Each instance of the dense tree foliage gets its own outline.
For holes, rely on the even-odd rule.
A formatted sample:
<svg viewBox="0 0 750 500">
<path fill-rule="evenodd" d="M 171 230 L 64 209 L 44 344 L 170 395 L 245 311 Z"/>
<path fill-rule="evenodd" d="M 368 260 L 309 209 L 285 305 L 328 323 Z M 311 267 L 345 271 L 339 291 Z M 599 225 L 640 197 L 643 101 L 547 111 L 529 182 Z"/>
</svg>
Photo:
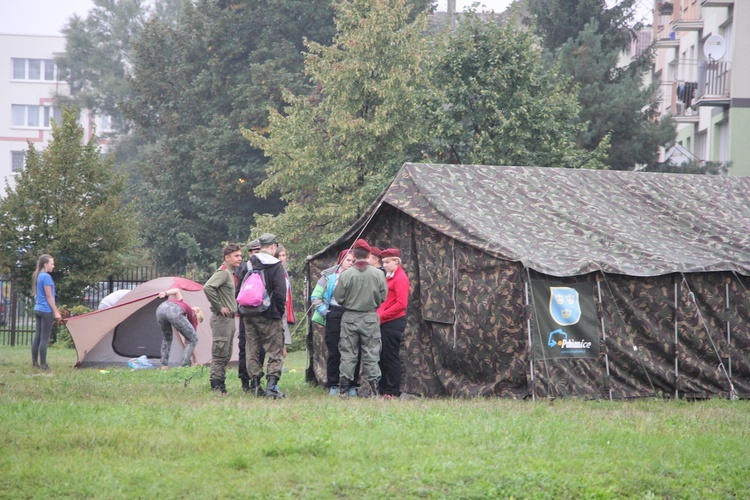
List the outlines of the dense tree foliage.
<svg viewBox="0 0 750 500">
<path fill-rule="evenodd" d="M 271 196 L 268 200 L 256 199 L 253 190 L 265 177 L 265 157 L 241 136 L 240 127 L 265 127 L 268 108 L 279 107 L 283 88 L 302 95 L 308 92 L 302 73 L 303 38 L 328 42 L 333 34 L 332 14 L 327 1 L 259 1 L 231 2 L 202 0 L 193 4 L 185 4 L 178 23 L 173 24 L 154 19 L 147 22 L 135 46 L 133 77 L 130 82 L 135 96 L 125 107 L 126 114 L 146 141 L 138 203 L 147 223 L 142 226 L 142 234 L 160 264 L 205 264 L 216 261 L 218 250 L 225 241 L 244 241 L 250 232 L 255 212 L 278 212 L 282 205 Z"/>
<path fill-rule="evenodd" d="M 354 221 L 388 183 L 404 161 L 415 159 L 414 146 L 423 143 L 425 138 L 418 102 L 420 88 L 429 78 L 423 74 L 423 59 L 427 52 L 427 42 L 423 35 L 427 19 L 423 14 L 410 23 L 411 7 L 403 0 L 353 0 L 338 3 L 336 11 L 336 36 L 330 46 L 309 42 L 305 70 L 316 87 L 314 95 L 288 95 L 289 104 L 282 113 L 272 111 L 268 130 L 246 130 L 247 137 L 270 157 L 268 177 L 258 188 L 258 193 L 265 196 L 278 191 L 287 204 L 282 214 L 258 220 L 260 227 L 277 231 L 301 255 L 320 249 Z"/>
<path fill-rule="evenodd" d="M 45 150 L 38 152 L 30 142 L 26 157 L 26 168 L 17 175 L 14 189 L 6 184 L 6 198 L 0 200 L 0 212 L 3 222 L 0 228 L 0 269 L 10 271 L 25 291 L 30 281 L 39 255 L 47 253 L 53 256 L 56 262 L 57 288 L 62 303 L 77 299 L 87 285 L 101 280 L 116 269 L 119 253 L 127 250 L 133 239 L 135 223 L 131 206 L 123 206 L 121 202 L 124 185 L 124 178 L 114 172 L 111 160 L 102 160 L 100 148 L 94 139 L 83 145 L 83 129 L 77 122 L 78 114 L 73 108 L 65 108 L 60 125 L 53 124 L 52 140 Z"/>
<path fill-rule="evenodd" d="M 644 84 L 651 67 L 652 52 L 647 51 L 640 57 L 623 66 L 619 64 L 620 57 L 626 52 L 638 26 L 632 26 L 635 0 L 621 0 L 610 7 L 606 0 L 529 0 L 530 11 L 535 15 L 537 30 L 552 61 L 552 66 L 579 87 L 580 120 L 588 125 L 577 137 L 578 144 L 589 150 L 594 150 L 609 133 L 611 145 L 606 163 L 613 169 L 629 170 L 639 166 L 652 166 L 657 162 L 659 146 L 665 146 L 673 141 L 675 134 L 671 119 L 657 121 L 658 87 Z"/>
<path fill-rule="evenodd" d="M 598 168 L 606 150 L 606 139 L 593 154 L 575 146 L 574 135 L 583 127 L 575 122 L 578 111 L 575 93 L 566 89 L 566 81 L 548 75 L 532 34 L 471 15 L 465 17 L 456 32 L 436 41 L 425 38 L 426 17 L 421 16 L 411 23 L 409 5 L 399 0 L 353 0 L 339 3 L 336 13 L 337 34 L 331 46 L 310 43 L 305 70 L 317 88 L 315 95 L 288 96 L 289 106 L 281 113 L 272 113 L 268 130 L 248 130 L 245 135 L 271 158 L 267 178 L 256 191 L 263 196 L 278 191 L 287 205 L 282 215 L 258 218 L 261 229 L 273 229 L 303 255 L 318 250 L 340 234 L 375 200 L 405 161 L 429 161 L 455 163 L 522 164 Z"/>
<path fill-rule="evenodd" d="M 580 111 L 575 90 L 571 90 L 569 79 L 545 70 L 540 50 L 535 47 L 536 37 L 512 23 L 497 24 L 470 13 L 464 16 L 458 27 L 439 44 L 432 61 L 431 84 L 432 102 L 424 106 L 432 140 L 428 147 L 431 161 L 446 163 L 505 165 L 524 165 L 584 168 L 603 168 L 607 145 L 606 133 L 600 136 L 589 152 L 575 145 L 576 136 L 585 132 L 586 126 L 578 121 Z"/>
</svg>

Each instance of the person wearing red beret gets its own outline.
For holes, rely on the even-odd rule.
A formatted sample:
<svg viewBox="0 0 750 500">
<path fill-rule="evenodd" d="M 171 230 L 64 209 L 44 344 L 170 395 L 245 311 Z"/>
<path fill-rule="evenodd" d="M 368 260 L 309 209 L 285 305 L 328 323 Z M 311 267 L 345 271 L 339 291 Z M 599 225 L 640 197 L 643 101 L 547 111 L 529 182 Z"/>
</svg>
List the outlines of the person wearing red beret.
<svg viewBox="0 0 750 500">
<path fill-rule="evenodd" d="M 377 312 L 380 322 L 382 348 L 379 365 L 381 370 L 380 391 L 384 398 L 394 398 L 400 396 L 400 389 L 402 373 L 400 355 L 400 350 L 403 336 L 406 326 L 406 311 L 410 289 L 410 282 L 401 265 L 401 255 L 399 250 L 395 248 L 389 248 L 380 252 L 386 274 L 387 294 L 385 302 L 379 307 Z"/>
<path fill-rule="evenodd" d="M 381 258 L 381 251 L 378 247 L 370 246 L 370 254 L 367 259 L 369 265 L 379 269 L 383 270 Z"/>
<path fill-rule="evenodd" d="M 377 309 L 386 300 L 387 288 L 384 274 L 366 262 L 370 251 L 369 245 L 365 241 L 359 246 L 359 240 L 353 245 L 354 265 L 342 273 L 332 297 L 345 309 L 342 319 L 339 349 L 341 356 L 339 386 L 340 395 L 347 394 L 354 377 L 357 360 L 361 355 L 362 376 L 363 384 L 357 392 L 358 397 L 377 396 L 380 375 L 379 360 L 381 348 L 379 321 Z"/>
</svg>

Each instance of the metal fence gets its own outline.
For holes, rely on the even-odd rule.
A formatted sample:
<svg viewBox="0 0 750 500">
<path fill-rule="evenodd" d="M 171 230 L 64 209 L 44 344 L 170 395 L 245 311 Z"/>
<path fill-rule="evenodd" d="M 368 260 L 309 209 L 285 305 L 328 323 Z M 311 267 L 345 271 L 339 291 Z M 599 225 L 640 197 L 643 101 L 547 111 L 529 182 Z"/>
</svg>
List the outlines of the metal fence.
<svg viewBox="0 0 750 500">
<path fill-rule="evenodd" d="M 34 300 L 28 296 L 28 289 L 15 286 L 8 275 L 0 275 L 0 345 L 31 345 L 35 329 Z M 96 310 L 102 299 L 111 293 L 123 289 L 132 289 L 143 283 L 161 276 L 184 276 L 197 281 L 201 281 L 194 271 L 170 272 L 165 272 L 153 267 L 139 267 L 126 270 L 120 274 L 111 276 L 105 280 L 91 285 L 85 289 L 80 304 Z M 56 338 L 54 329 L 52 339 Z"/>
</svg>

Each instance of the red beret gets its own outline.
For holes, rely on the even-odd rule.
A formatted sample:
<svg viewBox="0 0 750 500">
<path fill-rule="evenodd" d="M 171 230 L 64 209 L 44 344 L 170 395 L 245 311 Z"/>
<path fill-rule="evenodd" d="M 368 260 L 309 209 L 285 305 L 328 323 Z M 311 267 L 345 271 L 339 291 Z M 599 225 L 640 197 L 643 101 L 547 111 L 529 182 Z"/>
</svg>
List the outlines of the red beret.
<svg viewBox="0 0 750 500">
<path fill-rule="evenodd" d="M 387 248 L 381 252 L 381 258 L 395 257 L 399 258 L 401 257 L 400 252 L 398 249 L 394 248 Z"/>
<path fill-rule="evenodd" d="M 356 249 L 361 249 L 370 252 L 371 248 L 369 244 L 363 239 L 357 239 L 351 248 Z"/>
<path fill-rule="evenodd" d="M 337 264 L 341 264 L 348 253 L 350 253 L 350 251 L 349 249 L 345 249 L 340 252 L 340 253 L 337 260 Z"/>
<path fill-rule="evenodd" d="M 374 246 L 371 246 L 370 248 L 370 252 L 371 254 L 376 256 L 377 257 L 381 257 L 381 250 L 378 248 Z"/>
</svg>

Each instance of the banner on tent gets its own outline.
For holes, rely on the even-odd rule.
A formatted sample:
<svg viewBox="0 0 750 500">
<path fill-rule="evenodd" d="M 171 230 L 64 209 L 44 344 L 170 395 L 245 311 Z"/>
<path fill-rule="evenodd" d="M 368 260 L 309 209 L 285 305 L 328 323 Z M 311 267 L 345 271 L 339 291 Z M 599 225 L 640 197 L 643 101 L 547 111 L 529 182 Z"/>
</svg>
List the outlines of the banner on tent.
<svg viewBox="0 0 750 500">
<path fill-rule="evenodd" d="M 595 358 L 599 356 L 599 334 L 596 308 L 593 297 L 593 283 L 560 284 L 541 280 L 532 280 L 531 284 L 537 334 L 533 340 L 535 358 Z"/>
</svg>

